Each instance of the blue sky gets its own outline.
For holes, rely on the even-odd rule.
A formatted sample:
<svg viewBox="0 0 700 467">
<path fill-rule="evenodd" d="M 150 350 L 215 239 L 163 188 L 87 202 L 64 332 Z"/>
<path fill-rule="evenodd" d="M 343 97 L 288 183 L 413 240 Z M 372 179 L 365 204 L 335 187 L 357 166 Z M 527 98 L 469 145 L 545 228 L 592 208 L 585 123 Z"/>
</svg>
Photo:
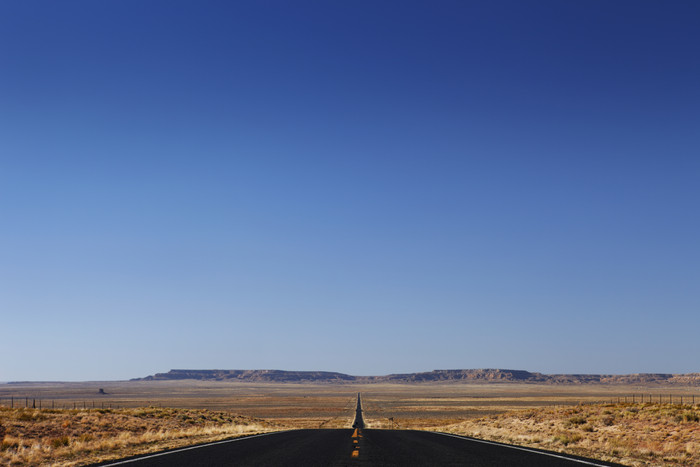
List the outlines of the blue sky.
<svg viewBox="0 0 700 467">
<path fill-rule="evenodd" d="M 700 310 L 700 6 L 695 2 L 626 1 L 342 2 L 310 1 L 169 1 L 4 1 L 0 7 L 0 350 L 0 381 L 125 379 L 177 368 L 263 368 L 336 371 L 364 375 L 452 368 L 513 368 L 552 373 L 698 372 Z"/>
</svg>

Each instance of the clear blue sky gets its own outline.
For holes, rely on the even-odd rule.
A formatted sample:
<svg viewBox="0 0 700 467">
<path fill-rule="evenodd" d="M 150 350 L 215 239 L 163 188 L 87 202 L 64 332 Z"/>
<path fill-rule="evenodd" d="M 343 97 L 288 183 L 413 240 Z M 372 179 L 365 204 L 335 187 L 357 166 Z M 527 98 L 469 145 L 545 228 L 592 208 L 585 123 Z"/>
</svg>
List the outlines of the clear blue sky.
<svg viewBox="0 0 700 467">
<path fill-rule="evenodd" d="M 452 368 L 513 368 L 552 373 L 700 372 L 700 3 L 693 1 L 266 1 L 85 1 L 4 1 L 0 11 L 0 381 L 128 379 L 175 368 L 263 368 L 336 371 L 364 375 Z"/>
</svg>

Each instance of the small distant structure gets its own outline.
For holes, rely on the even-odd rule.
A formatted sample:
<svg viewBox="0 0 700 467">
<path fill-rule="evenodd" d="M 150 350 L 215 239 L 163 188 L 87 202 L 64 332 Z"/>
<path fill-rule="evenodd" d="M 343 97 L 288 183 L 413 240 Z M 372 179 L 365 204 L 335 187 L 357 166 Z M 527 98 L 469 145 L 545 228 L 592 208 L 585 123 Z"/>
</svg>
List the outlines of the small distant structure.
<svg viewBox="0 0 700 467">
<path fill-rule="evenodd" d="M 98 392 L 98 394 L 102 395 L 106 395 L 107 394 L 104 390 L 103 388 L 100 388 Z"/>
</svg>

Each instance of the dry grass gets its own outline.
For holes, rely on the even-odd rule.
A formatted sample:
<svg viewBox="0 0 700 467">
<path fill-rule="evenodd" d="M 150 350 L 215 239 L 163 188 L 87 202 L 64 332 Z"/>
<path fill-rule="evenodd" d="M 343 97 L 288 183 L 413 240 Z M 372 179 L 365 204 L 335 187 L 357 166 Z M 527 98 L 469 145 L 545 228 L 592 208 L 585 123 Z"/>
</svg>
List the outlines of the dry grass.
<svg viewBox="0 0 700 467">
<path fill-rule="evenodd" d="M 21 404 L 66 407 L 70 410 L 0 410 L 0 420 L 7 428 L 5 444 L 0 455 L 0 465 L 79 465 L 105 459 L 282 428 L 348 428 L 352 423 L 357 392 L 362 392 L 365 420 L 370 428 L 422 429 L 451 432 L 610 460 L 632 465 L 699 465 L 698 456 L 700 422 L 694 421 L 699 409 L 668 404 L 609 404 L 632 394 L 656 401 L 680 400 L 685 395 L 685 401 L 700 400 L 700 389 L 691 386 L 555 385 L 505 383 L 341 384 L 248 383 L 220 381 L 140 381 L 136 382 L 0 384 L 0 405 Z M 102 386 L 107 394 L 98 394 Z"/>
<path fill-rule="evenodd" d="M 496 441 L 562 452 L 635 466 L 659 465 L 670 466 L 700 466 L 700 408 L 696 406 L 651 403 L 631 404 L 582 405 L 562 408 L 547 408 L 523 410 L 463 421 L 437 428 L 442 431 Z"/>
<path fill-rule="evenodd" d="M 151 407 L 136 409 L 99 409 L 77 410 L 27 409 L 0 408 L 0 422 L 5 430 L 5 437 L 0 443 L 0 465 L 17 466 L 31 465 L 76 466 L 171 448 L 281 429 L 280 426 L 269 422 L 235 415 L 225 412 L 214 412 L 206 410 L 168 409 Z"/>
</svg>

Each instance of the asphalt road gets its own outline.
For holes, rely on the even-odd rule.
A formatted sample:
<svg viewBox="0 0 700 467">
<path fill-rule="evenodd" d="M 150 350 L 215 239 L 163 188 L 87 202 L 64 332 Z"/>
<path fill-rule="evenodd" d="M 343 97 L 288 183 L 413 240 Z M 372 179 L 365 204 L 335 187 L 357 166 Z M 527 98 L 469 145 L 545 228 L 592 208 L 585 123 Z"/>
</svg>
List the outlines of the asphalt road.
<svg viewBox="0 0 700 467">
<path fill-rule="evenodd" d="M 202 467 L 207 466 L 462 466 L 481 467 L 485 466 L 568 467 L 591 465 L 615 465 L 591 460 L 574 460 L 555 453 L 536 452 L 526 448 L 511 447 L 476 440 L 429 432 L 402 430 L 356 430 L 348 429 L 322 430 L 296 430 L 226 441 L 127 460 L 103 465 L 143 467 L 172 466 Z M 358 451 L 357 457 L 352 457 L 353 451 Z"/>
<path fill-rule="evenodd" d="M 357 398 L 356 413 L 355 418 L 352 427 L 361 429 L 365 428 L 362 411 L 362 406 L 360 393 L 359 392 Z"/>
</svg>

